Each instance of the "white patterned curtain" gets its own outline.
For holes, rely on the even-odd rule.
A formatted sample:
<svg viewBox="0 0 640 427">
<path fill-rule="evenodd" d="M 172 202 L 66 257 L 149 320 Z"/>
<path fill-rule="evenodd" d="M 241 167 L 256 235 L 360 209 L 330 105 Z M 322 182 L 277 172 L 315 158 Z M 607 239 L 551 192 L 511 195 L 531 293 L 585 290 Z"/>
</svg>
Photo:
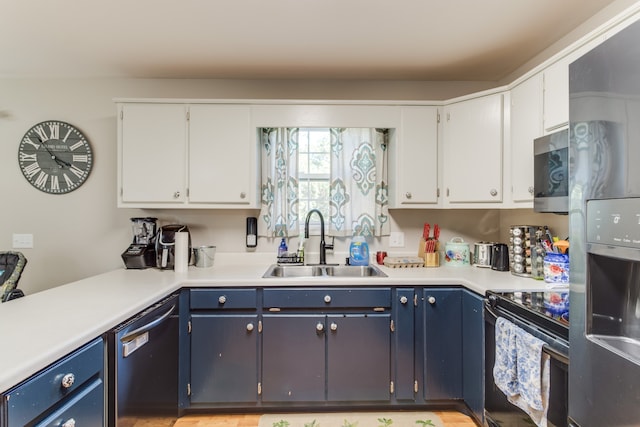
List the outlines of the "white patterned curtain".
<svg viewBox="0 0 640 427">
<path fill-rule="evenodd" d="M 262 168 L 261 195 L 261 209 L 258 228 L 260 236 L 279 237 L 297 236 L 299 228 L 298 203 L 298 128 L 261 128 L 260 133 L 261 156 Z"/>
<path fill-rule="evenodd" d="M 328 235 L 351 236 L 360 235 L 366 237 L 388 235 L 390 231 L 388 211 L 388 130 L 371 128 L 331 128 L 331 135 L 330 217 Z"/>
</svg>

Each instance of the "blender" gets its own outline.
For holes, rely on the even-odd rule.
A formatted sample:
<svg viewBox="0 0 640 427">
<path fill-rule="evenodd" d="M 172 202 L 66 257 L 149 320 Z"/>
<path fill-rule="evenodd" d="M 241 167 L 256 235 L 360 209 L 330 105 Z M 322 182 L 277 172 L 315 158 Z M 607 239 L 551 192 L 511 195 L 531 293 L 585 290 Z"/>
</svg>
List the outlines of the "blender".
<svg viewBox="0 0 640 427">
<path fill-rule="evenodd" d="M 155 239 L 156 235 L 156 224 L 157 218 L 149 217 L 137 217 L 131 219 L 132 223 L 133 241 L 127 249 L 121 256 L 127 269 L 143 269 L 151 267 L 155 267 L 156 263 Z"/>
</svg>

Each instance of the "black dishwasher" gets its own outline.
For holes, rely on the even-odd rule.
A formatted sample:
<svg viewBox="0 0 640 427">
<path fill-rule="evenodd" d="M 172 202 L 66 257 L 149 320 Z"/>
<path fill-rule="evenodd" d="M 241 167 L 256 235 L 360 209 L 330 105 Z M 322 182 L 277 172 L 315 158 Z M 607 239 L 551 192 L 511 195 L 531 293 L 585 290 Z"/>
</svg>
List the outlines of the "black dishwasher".
<svg viewBox="0 0 640 427">
<path fill-rule="evenodd" d="M 108 395 L 108 427 L 121 427 L 152 418 L 157 421 L 159 417 L 176 418 L 178 414 L 178 340 L 179 336 L 178 295 L 171 295 L 140 313 L 111 331 L 107 336 L 109 384 Z"/>
</svg>

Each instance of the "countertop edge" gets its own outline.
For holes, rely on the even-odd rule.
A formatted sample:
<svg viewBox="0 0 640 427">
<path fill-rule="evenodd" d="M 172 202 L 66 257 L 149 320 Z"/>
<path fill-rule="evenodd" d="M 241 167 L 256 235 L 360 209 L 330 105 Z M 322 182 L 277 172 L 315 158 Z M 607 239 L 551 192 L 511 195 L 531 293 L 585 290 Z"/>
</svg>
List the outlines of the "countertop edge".
<svg viewBox="0 0 640 427">
<path fill-rule="evenodd" d="M 546 284 L 531 279 L 514 276 L 506 272 L 499 272 L 473 267 L 408 268 L 400 269 L 380 267 L 389 277 L 369 278 L 312 278 L 262 279 L 262 275 L 269 265 L 258 263 L 254 265 L 224 265 L 206 269 L 191 268 L 185 273 L 154 269 L 140 270 L 119 269 L 77 281 L 5 303 L 0 306 L 0 323 L 16 325 L 0 331 L 0 341 L 11 344 L 12 350 L 0 353 L 0 391 L 6 392 L 71 352 L 105 333 L 162 298 L 184 287 L 256 287 L 321 286 L 460 286 L 483 296 L 487 290 L 540 290 Z M 14 319 L 25 319 L 18 322 Z"/>
</svg>

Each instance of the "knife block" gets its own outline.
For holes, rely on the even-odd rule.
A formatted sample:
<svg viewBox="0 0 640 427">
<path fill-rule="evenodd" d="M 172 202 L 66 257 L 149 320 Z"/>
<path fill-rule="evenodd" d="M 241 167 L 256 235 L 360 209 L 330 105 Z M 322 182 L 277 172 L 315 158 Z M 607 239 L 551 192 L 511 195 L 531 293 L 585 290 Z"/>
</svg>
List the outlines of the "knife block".
<svg viewBox="0 0 640 427">
<path fill-rule="evenodd" d="M 427 252 L 426 249 L 427 241 L 421 237 L 418 250 L 418 257 L 419 257 L 425 260 L 425 267 L 439 267 L 439 243 L 440 242 L 436 241 L 435 248 L 434 252 Z"/>
<path fill-rule="evenodd" d="M 418 257 L 424 259 L 425 257 L 425 251 L 426 241 L 423 236 L 419 241 L 418 250 Z"/>
</svg>

